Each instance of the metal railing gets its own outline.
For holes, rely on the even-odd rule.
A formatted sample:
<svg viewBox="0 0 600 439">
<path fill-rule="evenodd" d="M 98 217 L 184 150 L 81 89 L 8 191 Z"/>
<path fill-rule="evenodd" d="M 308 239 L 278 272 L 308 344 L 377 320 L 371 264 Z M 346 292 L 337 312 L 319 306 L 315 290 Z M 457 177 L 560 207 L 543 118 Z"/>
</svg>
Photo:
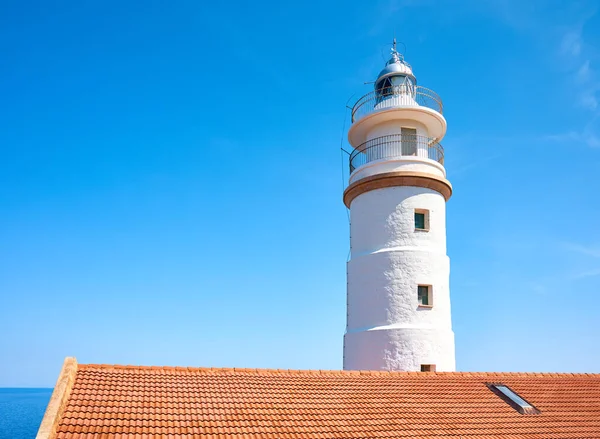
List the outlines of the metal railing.
<svg viewBox="0 0 600 439">
<path fill-rule="evenodd" d="M 393 134 L 372 139 L 362 144 L 351 153 L 349 158 L 350 174 L 357 168 L 370 162 L 382 159 L 391 159 L 406 156 L 411 156 L 430 159 L 438 162 L 443 165 L 444 163 L 444 151 L 442 145 L 437 142 L 433 139 L 425 136 L 400 134 Z"/>
<path fill-rule="evenodd" d="M 418 86 L 412 86 L 408 84 L 403 84 L 384 88 L 368 93 L 359 99 L 352 108 L 352 123 L 369 114 L 379 110 L 387 109 L 396 107 L 419 106 L 423 106 L 443 114 L 443 106 L 441 98 L 432 90 Z"/>
</svg>

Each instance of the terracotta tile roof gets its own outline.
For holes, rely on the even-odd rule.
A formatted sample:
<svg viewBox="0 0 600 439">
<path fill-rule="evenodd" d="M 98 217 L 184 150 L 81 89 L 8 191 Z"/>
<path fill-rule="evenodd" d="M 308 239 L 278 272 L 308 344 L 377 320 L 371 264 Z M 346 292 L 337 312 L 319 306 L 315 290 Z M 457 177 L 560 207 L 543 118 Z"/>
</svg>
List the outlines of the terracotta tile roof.
<svg viewBox="0 0 600 439">
<path fill-rule="evenodd" d="M 154 438 L 218 438 L 222 439 L 263 438 L 284 439 L 307 438 L 443 438 L 568 439 L 600 438 L 600 374 L 508 373 L 433 373 L 314 371 L 115 366 L 103 365 L 76 365 L 74 381 L 56 420 L 53 436 L 60 439 L 107 438 L 123 439 Z M 536 415 L 521 415 L 491 391 L 485 383 L 505 383 L 542 412 Z"/>
</svg>

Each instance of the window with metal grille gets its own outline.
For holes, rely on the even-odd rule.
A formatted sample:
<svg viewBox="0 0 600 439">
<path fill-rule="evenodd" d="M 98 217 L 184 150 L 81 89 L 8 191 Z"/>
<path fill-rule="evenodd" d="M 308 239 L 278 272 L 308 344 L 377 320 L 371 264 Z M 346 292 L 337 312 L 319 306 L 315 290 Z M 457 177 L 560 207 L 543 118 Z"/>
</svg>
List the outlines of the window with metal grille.
<svg viewBox="0 0 600 439">
<path fill-rule="evenodd" d="M 421 372 L 435 372 L 436 370 L 436 365 L 434 364 L 421 364 Z"/>
</svg>

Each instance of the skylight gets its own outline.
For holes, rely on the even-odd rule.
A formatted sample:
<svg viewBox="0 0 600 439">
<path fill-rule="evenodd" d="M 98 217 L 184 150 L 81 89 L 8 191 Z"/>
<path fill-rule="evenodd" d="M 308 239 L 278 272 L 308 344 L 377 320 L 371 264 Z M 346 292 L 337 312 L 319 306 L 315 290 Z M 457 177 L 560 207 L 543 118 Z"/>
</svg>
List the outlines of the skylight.
<svg viewBox="0 0 600 439">
<path fill-rule="evenodd" d="M 495 387 L 514 402 L 524 408 L 531 408 L 532 406 L 523 399 L 509 388 L 507 386 L 501 385 L 500 385 L 495 386 Z"/>
<path fill-rule="evenodd" d="M 507 386 L 503 384 L 488 384 L 488 387 L 496 394 L 521 414 L 539 414 L 540 411 Z"/>
</svg>

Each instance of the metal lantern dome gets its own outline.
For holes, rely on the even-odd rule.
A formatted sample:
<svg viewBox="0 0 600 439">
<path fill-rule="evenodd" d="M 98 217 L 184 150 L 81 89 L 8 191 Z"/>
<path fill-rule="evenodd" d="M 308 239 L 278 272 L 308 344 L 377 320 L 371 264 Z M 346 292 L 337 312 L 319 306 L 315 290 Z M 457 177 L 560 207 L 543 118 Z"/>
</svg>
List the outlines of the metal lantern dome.
<svg viewBox="0 0 600 439">
<path fill-rule="evenodd" d="M 404 59 L 403 55 L 396 50 L 396 41 L 394 41 L 390 59 L 386 64 L 384 68 L 379 74 L 375 82 L 375 90 L 380 93 L 385 95 L 389 94 L 396 87 L 403 86 L 403 88 L 414 89 L 417 82 L 411 67 Z"/>
</svg>

